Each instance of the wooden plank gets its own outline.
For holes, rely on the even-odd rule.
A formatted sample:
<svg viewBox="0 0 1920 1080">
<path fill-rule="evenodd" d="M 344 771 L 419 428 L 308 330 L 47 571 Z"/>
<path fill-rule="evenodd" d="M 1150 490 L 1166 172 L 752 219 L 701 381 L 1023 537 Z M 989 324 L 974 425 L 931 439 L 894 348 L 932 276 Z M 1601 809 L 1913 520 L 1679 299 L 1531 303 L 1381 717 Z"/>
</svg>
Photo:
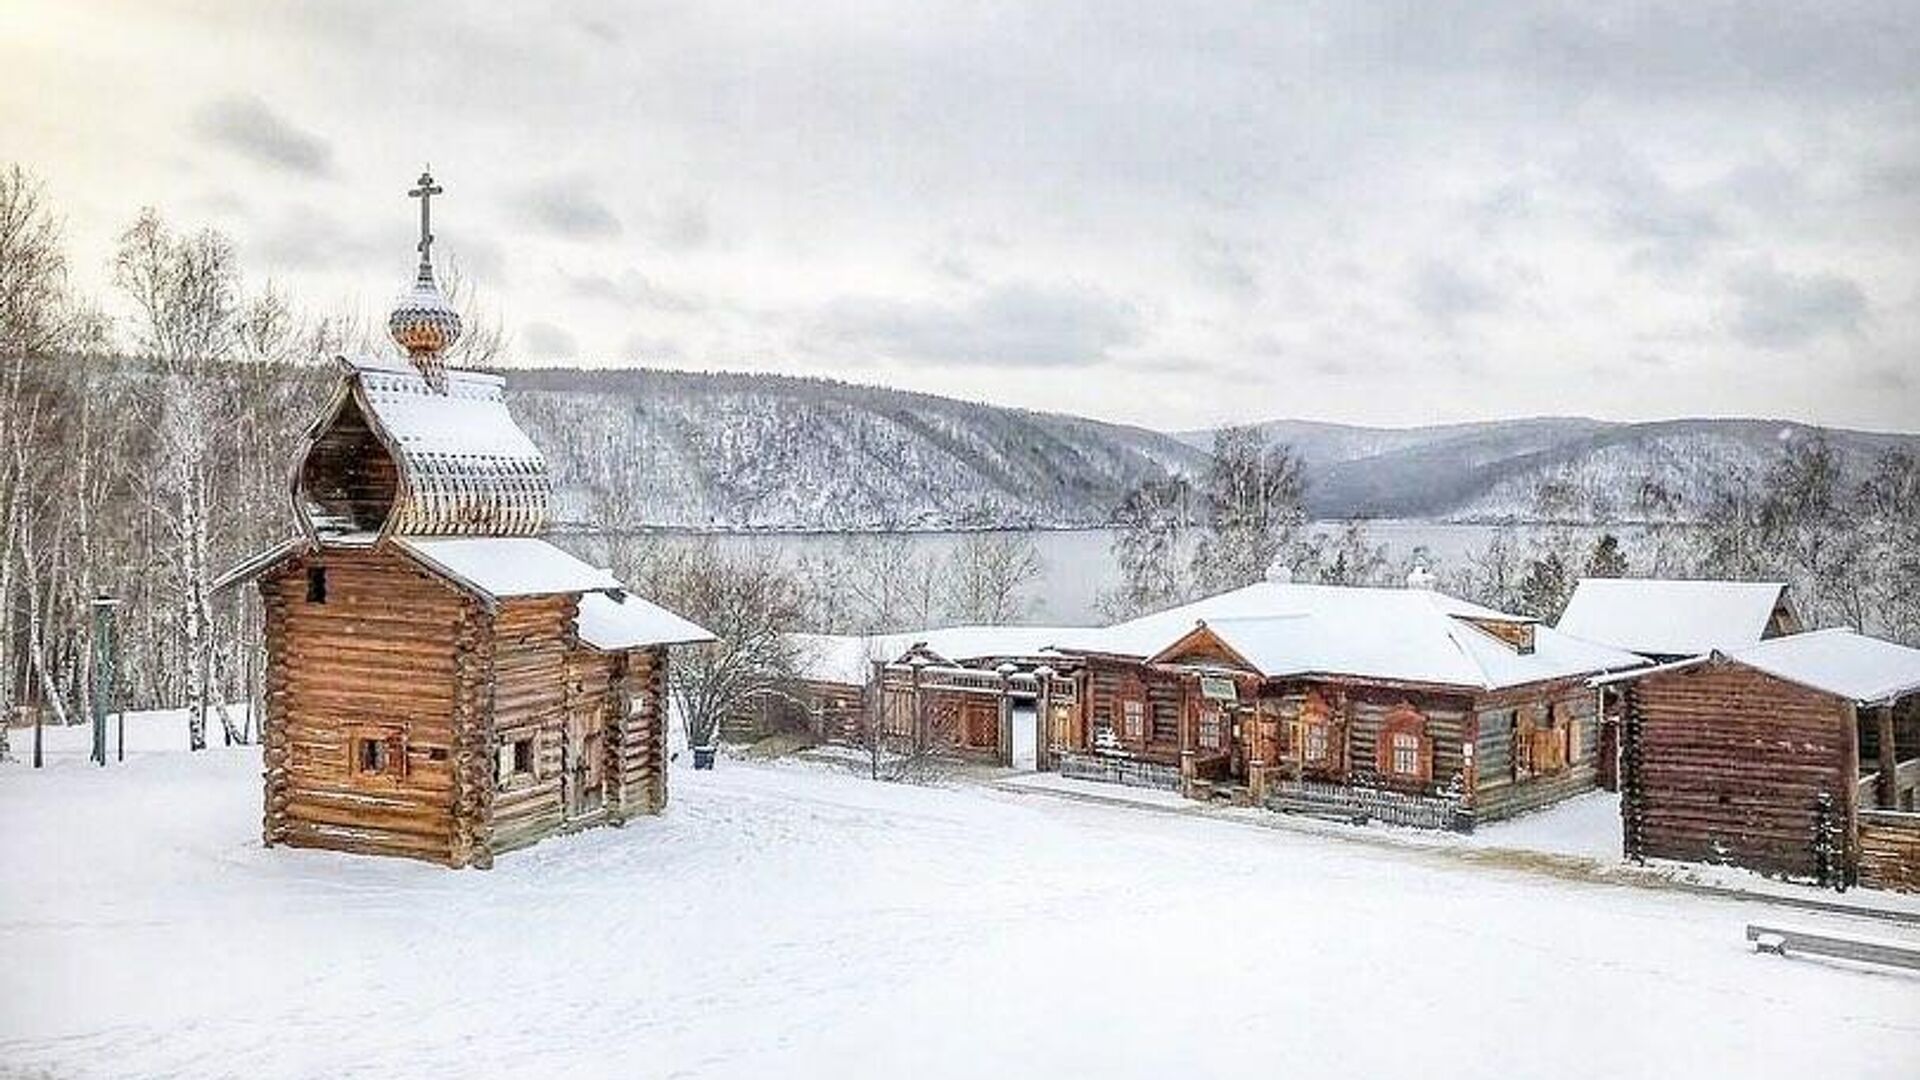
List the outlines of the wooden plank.
<svg viewBox="0 0 1920 1080">
<path fill-rule="evenodd" d="M 1920 948 L 1754 924 L 1746 926 L 1746 940 L 1756 943 L 1757 951 L 1770 952 L 1783 956 L 1800 953 L 1920 971 Z"/>
</svg>

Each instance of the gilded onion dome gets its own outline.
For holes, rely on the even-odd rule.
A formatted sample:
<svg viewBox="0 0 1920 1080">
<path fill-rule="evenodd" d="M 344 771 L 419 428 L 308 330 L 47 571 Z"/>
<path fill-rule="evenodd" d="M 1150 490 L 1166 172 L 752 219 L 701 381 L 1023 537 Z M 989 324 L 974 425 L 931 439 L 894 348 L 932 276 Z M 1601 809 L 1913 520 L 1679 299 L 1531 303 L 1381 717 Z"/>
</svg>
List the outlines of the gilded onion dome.
<svg viewBox="0 0 1920 1080">
<path fill-rule="evenodd" d="M 432 236 L 430 217 L 430 199 L 444 190 L 435 184 L 429 172 L 422 172 L 416 187 L 408 193 L 421 201 L 421 236 L 418 247 L 420 257 L 414 282 L 397 297 L 388 322 L 389 335 L 436 390 L 444 389 L 445 354 L 459 339 L 462 327 L 461 318 L 437 285 L 431 261 Z"/>
</svg>

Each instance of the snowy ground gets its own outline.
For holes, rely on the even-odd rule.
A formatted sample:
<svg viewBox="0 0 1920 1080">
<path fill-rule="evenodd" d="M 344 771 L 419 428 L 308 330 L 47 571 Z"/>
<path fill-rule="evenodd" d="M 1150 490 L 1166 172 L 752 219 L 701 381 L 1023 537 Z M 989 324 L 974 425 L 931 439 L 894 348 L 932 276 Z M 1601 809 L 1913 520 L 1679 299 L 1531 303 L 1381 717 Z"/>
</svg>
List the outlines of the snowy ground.
<svg viewBox="0 0 1920 1080">
<path fill-rule="evenodd" d="M 257 758 L 247 749 L 180 754 L 176 738 L 132 739 L 124 766 L 88 767 L 82 735 L 58 746 L 45 771 L 0 765 L 0 1075 L 190 1077 L 583 1076 L 900 1077 L 1008 1075 L 1451 1075 L 1911 1077 L 1920 1058 L 1920 977 L 1751 954 L 1743 923 L 1758 919 L 1914 942 L 1915 931 L 1662 891 L 1624 889 L 1454 862 L 1415 846 L 1403 849 L 1175 814 L 984 789 L 933 790 L 872 783 L 820 767 L 725 762 L 714 773 L 676 773 L 671 811 L 661 819 L 559 839 L 504 858 L 491 874 L 258 846 Z"/>
</svg>

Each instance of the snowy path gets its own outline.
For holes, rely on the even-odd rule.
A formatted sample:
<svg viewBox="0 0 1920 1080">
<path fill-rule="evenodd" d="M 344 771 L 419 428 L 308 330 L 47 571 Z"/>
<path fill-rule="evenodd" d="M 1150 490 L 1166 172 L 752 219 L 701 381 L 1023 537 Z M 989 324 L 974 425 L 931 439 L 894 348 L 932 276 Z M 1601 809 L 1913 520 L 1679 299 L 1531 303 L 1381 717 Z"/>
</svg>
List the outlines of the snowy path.
<svg viewBox="0 0 1920 1080">
<path fill-rule="evenodd" d="M 999 1074 L 1218 1075 L 1546 1072 L 1567 1076 L 1912 1076 L 1920 1055 L 1920 978 L 1751 955 L 1740 934 L 1754 905 L 1559 881 L 1308 836 L 976 789 L 945 791 L 881 785 L 816 769 L 726 763 L 713 774 L 676 773 L 672 810 L 662 819 L 548 842 L 480 873 L 257 846 L 257 762 L 244 750 L 138 754 L 106 771 L 63 757 L 42 773 L 0 765 L 0 1075 L 207 1077 L 534 1075 L 939 1077 Z M 1840 918 L 1793 915 L 1790 924 L 1915 936 Z"/>
</svg>

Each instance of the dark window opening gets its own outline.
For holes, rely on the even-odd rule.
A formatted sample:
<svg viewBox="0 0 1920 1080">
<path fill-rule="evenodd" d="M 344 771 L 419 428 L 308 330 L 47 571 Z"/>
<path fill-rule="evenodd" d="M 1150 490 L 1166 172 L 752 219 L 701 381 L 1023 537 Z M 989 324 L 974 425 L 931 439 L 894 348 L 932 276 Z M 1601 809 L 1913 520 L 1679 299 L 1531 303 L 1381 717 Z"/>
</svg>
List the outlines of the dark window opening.
<svg viewBox="0 0 1920 1080">
<path fill-rule="evenodd" d="M 388 756 L 388 748 L 385 740 L 377 739 L 357 739 L 356 765 L 358 772 L 365 775 L 380 775 L 386 772 Z"/>
<path fill-rule="evenodd" d="M 513 772 L 518 773 L 532 773 L 534 766 L 533 743 L 531 739 L 523 739 L 513 743 Z"/>
<path fill-rule="evenodd" d="M 448 760 L 449 752 L 447 748 L 441 747 L 434 747 L 429 749 L 428 754 L 429 760 L 436 761 L 444 761 Z"/>
<path fill-rule="evenodd" d="M 391 456 L 372 431 L 355 401 L 348 399 L 309 451 L 300 468 L 299 490 L 302 509 L 317 532 L 328 534 L 376 531 L 382 527 L 398 494 L 398 471 Z"/>
<path fill-rule="evenodd" d="M 307 568 L 306 581 L 306 599 L 307 603 L 322 604 L 327 603 L 327 580 L 325 567 L 319 566 Z"/>
</svg>

